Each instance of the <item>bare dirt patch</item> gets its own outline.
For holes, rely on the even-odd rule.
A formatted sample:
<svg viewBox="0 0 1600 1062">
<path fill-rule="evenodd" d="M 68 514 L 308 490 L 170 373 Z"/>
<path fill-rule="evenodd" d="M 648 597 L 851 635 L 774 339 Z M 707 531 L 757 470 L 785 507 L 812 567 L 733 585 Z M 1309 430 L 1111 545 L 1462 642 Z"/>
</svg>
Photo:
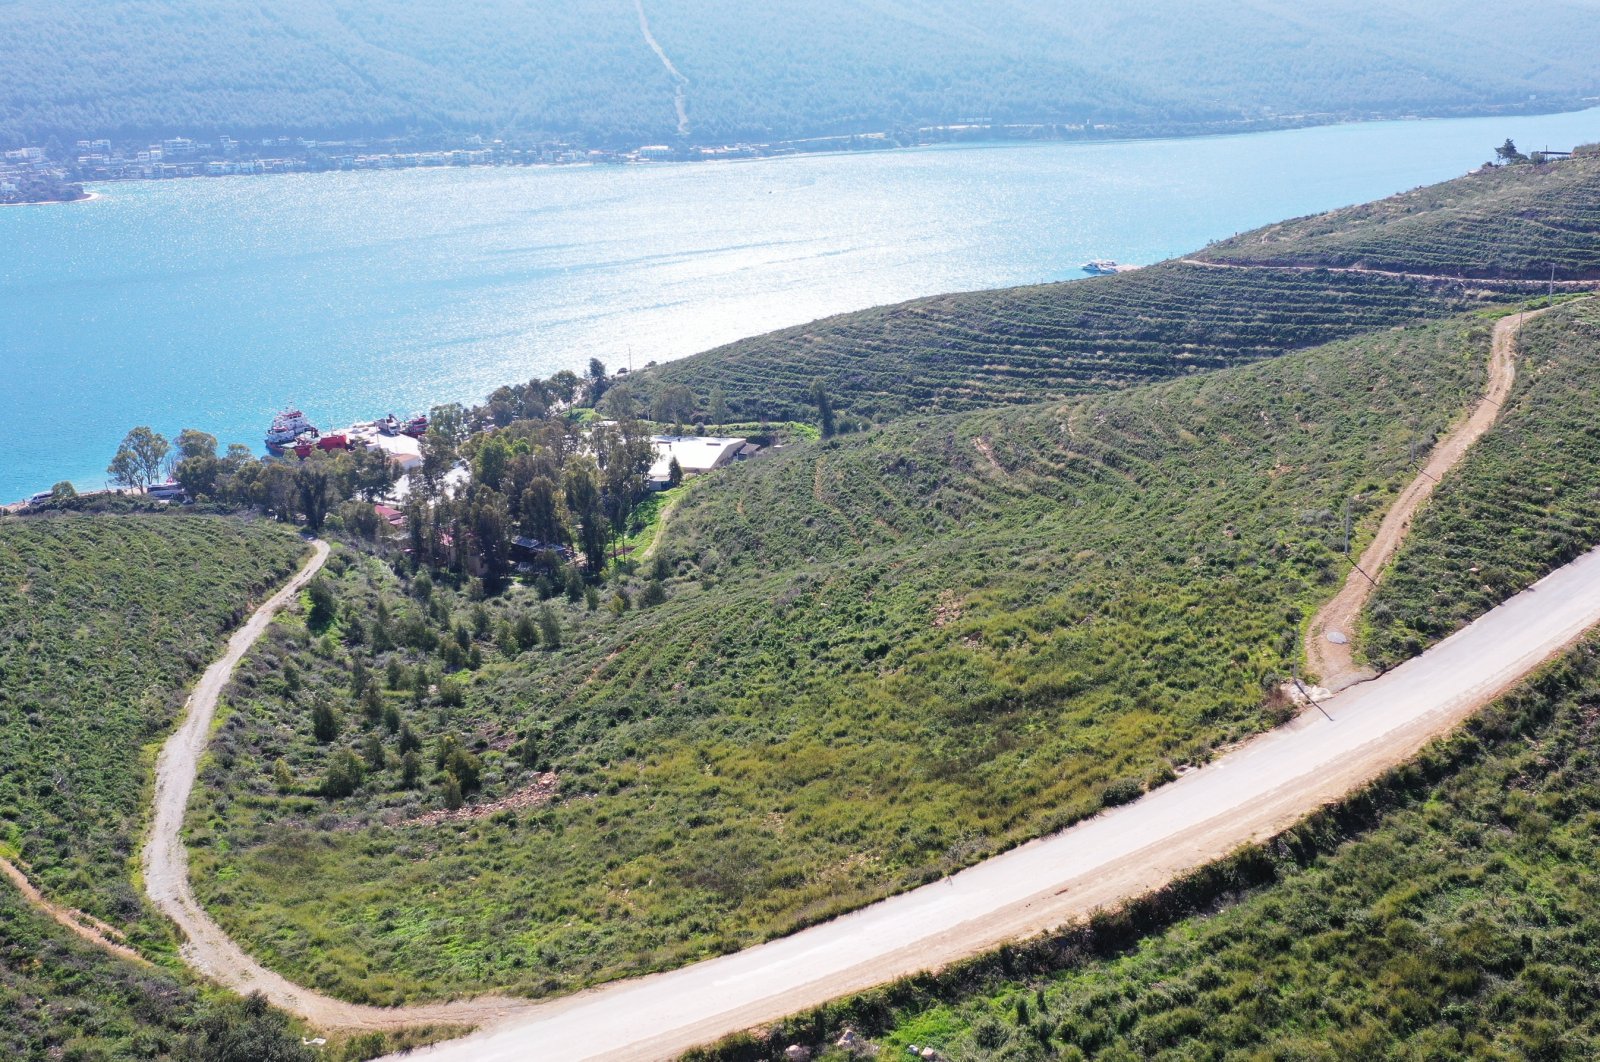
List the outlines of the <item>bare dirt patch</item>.
<svg viewBox="0 0 1600 1062">
<path fill-rule="evenodd" d="M 521 811 L 545 806 L 553 801 L 559 791 L 558 776 L 553 772 L 547 772 L 538 776 L 535 782 L 499 800 L 484 804 L 469 805 L 453 810 L 441 809 L 395 824 L 401 827 L 428 826 L 471 821 L 486 818 L 503 811 Z"/>
</svg>

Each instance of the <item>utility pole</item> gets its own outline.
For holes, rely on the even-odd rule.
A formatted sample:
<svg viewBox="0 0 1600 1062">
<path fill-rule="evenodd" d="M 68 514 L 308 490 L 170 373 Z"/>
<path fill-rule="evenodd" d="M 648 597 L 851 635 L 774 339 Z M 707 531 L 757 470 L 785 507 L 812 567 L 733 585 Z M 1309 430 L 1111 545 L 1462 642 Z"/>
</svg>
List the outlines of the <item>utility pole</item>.
<svg viewBox="0 0 1600 1062">
<path fill-rule="evenodd" d="M 1556 265 L 1552 262 L 1549 290 L 1547 302 L 1553 306 L 1554 287 L 1556 272 Z"/>
<path fill-rule="evenodd" d="M 1344 547 L 1343 551 L 1348 557 L 1350 553 L 1351 542 L 1352 505 L 1351 500 L 1347 495 L 1344 510 Z"/>
</svg>

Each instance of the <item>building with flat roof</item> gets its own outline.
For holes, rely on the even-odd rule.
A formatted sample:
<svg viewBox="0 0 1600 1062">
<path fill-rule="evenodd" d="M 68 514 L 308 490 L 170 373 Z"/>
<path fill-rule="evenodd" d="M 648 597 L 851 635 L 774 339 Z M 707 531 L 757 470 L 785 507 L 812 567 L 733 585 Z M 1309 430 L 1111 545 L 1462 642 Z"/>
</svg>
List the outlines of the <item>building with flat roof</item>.
<svg viewBox="0 0 1600 1062">
<path fill-rule="evenodd" d="M 669 483 L 671 463 L 675 457 L 684 476 L 700 474 L 730 463 L 748 441 L 743 438 L 657 435 L 652 437 L 656 452 L 656 459 L 649 472 L 650 485 L 653 490 L 665 489 Z"/>
</svg>

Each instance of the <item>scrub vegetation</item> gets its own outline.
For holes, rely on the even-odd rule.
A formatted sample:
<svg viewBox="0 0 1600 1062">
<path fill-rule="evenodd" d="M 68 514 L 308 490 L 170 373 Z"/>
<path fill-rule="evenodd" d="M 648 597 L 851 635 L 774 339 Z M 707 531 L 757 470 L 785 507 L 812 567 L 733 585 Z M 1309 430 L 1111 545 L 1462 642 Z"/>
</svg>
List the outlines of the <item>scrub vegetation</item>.
<svg viewBox="0 0 1600 1062">
<path fill-rule="evenodd" d="M 1583 1059 L 1600 1051 L 1600 1028 L 1590 1001 L 1597 989 L 1593 941 L 1600 928 L 1600 761 L 1593 742 L 1600 711 L 1600 646 L 1592 639 L 1448 739 L 1339 806 L 1321 812 L 1265 847 L 1243 852 L 1123 912 L 1046 940 L 839 1003 L 785 1024 L 763 1043 L 745 1037 L 693 1056 L 704 1062 L 780 1059 L 787 1044 L 834 1045 L 847 1027 L 898 1056 L 913 1043 L 953 1060 L 1302 1058 L 1396 1058 Z M 821 1062 L 855 1057 L 833 1047 L 819 1052 Z"/>
<path fill-rule="evenodd" d="M 81 1062 L 122 1062 L 134 1059 L 164 1062 L 309 1062 L 320 1057 L 289 1033 L 287 1020 L 256 1002 L 205 996 L 180 975 L 159 968 L 139 966 L 107 955 L 82 942 L 28 906 L 17 891 L 0 883 L 0 1056 L 23 1062 L 72 1059 Z"/>
<path fill-rule="evenodd" d="M 1529 322 L 1521 332 L 1519 378 L 1496 429 L 1485 437 L 1418 516 L 1407 543 L 1373 597 L 1363 644 L 1369 657 L 1383 668 L 1394 665 L 1488 611 L 1501 601 L 1600 542 L 1600 428 L 1594 417 L 1595 396 L 1600 393 L 1600 306 L 1586 300 Z"/>
<path fill-rule="evenodd" d="M 23 862 L 33 879 L 52 899 L 86 910 L 126 932 L 131 941 L 157 956 L 172 947 L 167 929 L 146 906 L 132 876 L 153 746 L 174 723 L 185 685 L 219 652 L 225 635 L 296 566 L 305 546 L 281 526 L 204 516 L 132 513 L 111 516 L 67 514 L 0 520 L 0 855 Z M 287 1035 L 284 1018 L 254 1004 L 201 994 L 184 975 L 115 958 L 93 949 L 30 907 L 9 882 L 0 882 L 0 1056 L 21 1059 L 303 1059 L 298 1038 Z"/>
<path fill-rule="evenodd" d="M 0 845 L 27 864 L 34 880 L 48 896 L 128 930 L 142 928 L 163 941 L 164 931 L 148 923 L 145 907 L 131 877 L 149 777 L 151 748 L 175 724 L 187 684 L 219 653 L 225 636 L 296 567 L 305 546 L 292 532 L 270 523 L 173 514 L 109 516 L 66 515 L 0 520 L 0 765 Z"/>
<path fill-rule="evenodd" d="M 1592 1058 L 1600 1036 L 1583 1000 L 1595 990 L 1591 941 L 1600 913 L 1594 877 L 1600 765 L 1592 750 L 1600 696 L 1600 641 L 1591 638 L 1557 666 L 1408 767 L 1262 849 L 1234 857 L 1123 911 L 1037 945 L 984 957 L 939 978 L 917 979 L 834 1005 L 784 1025 L 765 1043 L 740 1038 L 702 1056 L 723 1061 L 777 1058 L 788 1043 L 834 1044 L 847 1026 L 889 1048 L 932 1046 L 948 1059 L 1323 1057 Z M 1368 635 L 1373 655 L 1386 666 L 1407 658 L 1600 541 L 1595 515 L 1600 495 L 1600 439 L 1589 412 L 1600 383 L 1600 308 L 1583 301 L 1528 323 L 1522 332 L 1519 380 L 1498 424 L 1436 492 L 1373 599 Z"/>
<path fill-rule="evenodd" d="M 1285 717 L 1272 694 L 1295 660 L 1301 622 L 1344 575 L 1334 511 L 1353 495 L 1363 530 L 1410 475 L 1409 454 L 1454 420 L 1483 383 L 1490 323 L 1475 317 L 1336 345 L 1241 369 L 1114 395 L 953 417 L 918 419 L 773 455 L 702 477 L 682 498 L 647 567 L 620 566 L 601 588 L 520 587 L 494 599 L 352 550 L 336 559 L 304 618 L 286 616 L 243 668 L 189 819 L 197 889 L 205 906 L 261 960 L 299 980 L 356 1000 L 385 1003 L 499 987 L 535 995 L 668 966 L 754 942 L 937 876 L 1170 779 L 1173 768 Z"/>
</svg>

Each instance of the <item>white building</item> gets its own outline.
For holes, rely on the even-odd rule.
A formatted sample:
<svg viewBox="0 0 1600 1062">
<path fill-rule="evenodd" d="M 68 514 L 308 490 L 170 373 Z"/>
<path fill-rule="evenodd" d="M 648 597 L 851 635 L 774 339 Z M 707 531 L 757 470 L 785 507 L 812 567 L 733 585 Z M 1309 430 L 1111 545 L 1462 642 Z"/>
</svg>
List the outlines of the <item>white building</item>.
<svg viewBox="0 0 1600 1062">
<path fill-rule="evenodd" d="M 748 441 L 743 438 L 657 435 L 652 437 L 656 452 L 656 460 L 648 473 L 652 490 L 666 489 L 670 480 L 670 466 L 675 457 L 684 476 L 703 473 L 730 463 Z"/>
</svg>

